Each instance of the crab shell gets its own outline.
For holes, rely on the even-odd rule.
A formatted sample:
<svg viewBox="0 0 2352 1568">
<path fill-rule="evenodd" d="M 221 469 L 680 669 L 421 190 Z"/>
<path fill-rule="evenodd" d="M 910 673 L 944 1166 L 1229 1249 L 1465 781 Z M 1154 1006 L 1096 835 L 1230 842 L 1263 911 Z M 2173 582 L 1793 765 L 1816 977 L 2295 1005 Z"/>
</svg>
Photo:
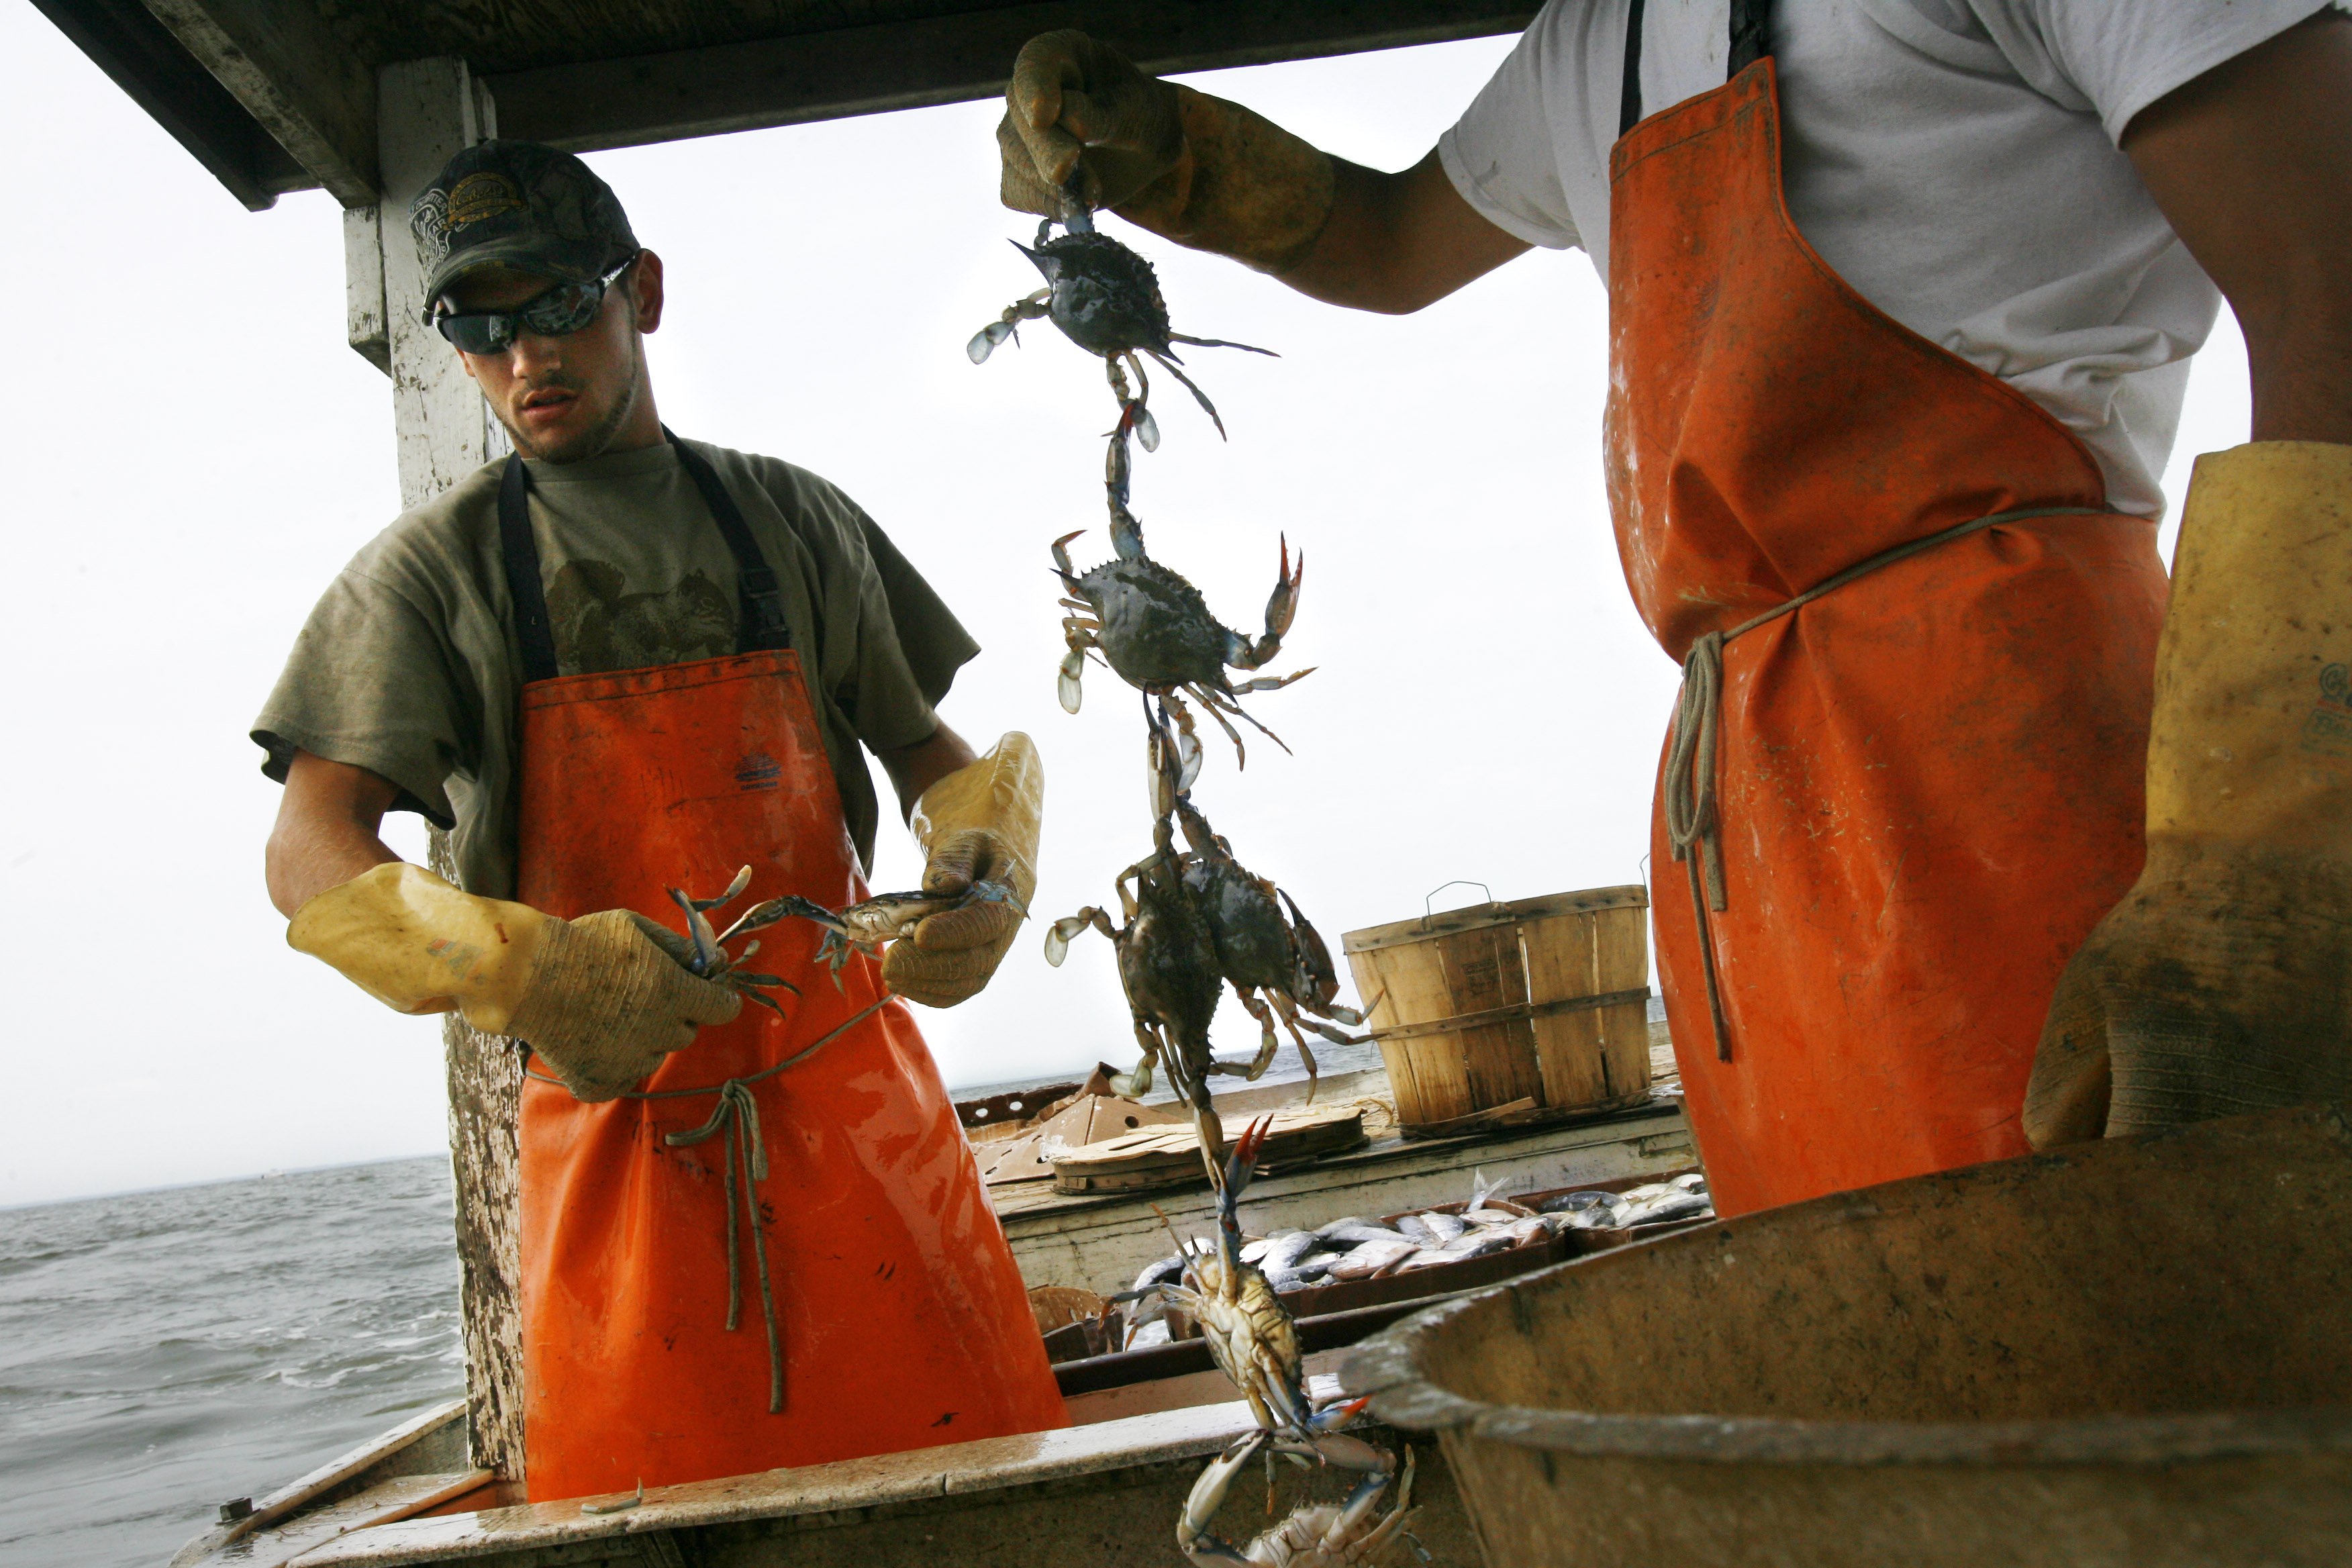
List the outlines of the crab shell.
<svg viewBox="0 0 2352 1568">
<path fill-rule="evenodd" d="M 1106 357 L 1142 347 L 1165 354 L 1171 351 L 1169 313 L 1150 262 L 1117 240 L 1099 233 L 1065 233 L 1034 248 L 1022 247 L 1051 287 L 1051 320 L 1067 337 L 1083 348 Z"/>
<path fill-rule="evenodd" d="M 1230 859 L 1197 856 L 1187 864 L 1183 879 L 1208 922 L 1223 975 L 1238 986 L 1287 989 L 1293 982 L 1296 965 L 1292 935 L 1269 885 L 1253 877 Z"/>
<path fill-rule="evenodd" d="M 1187 1079 L 1196 1080 L 1206 1072 L 1209 1026 L 1222 996 L 1223 981 L 1212 931 L 1175 877 L 1168 869 L 1155 868 L 1140 879 L 1138 911 L 1117 944 L 1118 969 L 1123 987 L 1134 1010 L 1166 1026 L 1185 1059 L 1177 1064 Z"/>
<path fill-rule="evenodd" d="M 1150 691 L 1196 683 L 1219 691 L 1231 689 L 1225 671 L 1227 652 L 1239 638 L 1215 619 L 1200 591 L 1181 575 L 1148 557 L 1133 559 L 1113 558 L 1076 578 L 1076 593 L 1090 605 L 1101 626 L 1096 644 L 1115 672 L 1130 683 Z"/>
</svg>

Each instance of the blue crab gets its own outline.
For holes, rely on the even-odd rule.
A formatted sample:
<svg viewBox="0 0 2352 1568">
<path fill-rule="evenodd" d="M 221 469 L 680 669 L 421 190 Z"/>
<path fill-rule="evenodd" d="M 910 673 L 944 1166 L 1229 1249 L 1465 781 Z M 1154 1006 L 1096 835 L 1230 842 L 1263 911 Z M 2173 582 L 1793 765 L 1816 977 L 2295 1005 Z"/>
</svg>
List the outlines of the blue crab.
<svg viewBox="0 0 2352 1568">
<path fill-rule="evenodd" d="M 1105 359 L 1108 379 L 1121 407 L 1118 433 L 1135 432 L 1148 451 L 1156 449 L 1160 434 L 1148 407 L 1150 386 L 1139 355 L 1148 355 L 1178 379 L 1209 415 L 1222 437 L 1226 433 L 1213 405 L 1184 372 L 1173 346 L 1231 347 L 1272 357 L 1274 352 L 1238 342 L 1196 337 L 1171 331 L 1168 310 L 1150 262 L 1118 241 L 1074 218 L 1061 236 L 1052 237 L 1053 219 L 1041 222 L 1034 247 L 1013 245 L 1037 267 L 1047 286 L 1013 303 L 971 339 L 966 349 L 971 363 L 982 363 L 1009 338 L 1016 342 L 1019 322 L 1048 318 L 1078 347 Z M 1126 370 L 1133 370 L 1140 390 L 1129 390 Z"/>
<path fill-rule="evenodd" d="M 840 974 L 853 950 L 878 958 L 885 945 L 906 935 L 928 917 L 980 903 L 1004 903 L 1025 918 L 1028 911 L 1012 887 L 982 880 L 958 896 L 939 896 L 918 891 L 880 894 L 836 911 L 800 896 L 785 895 L 750 910 L 738 924 L 741 929 L 754 929 L 793 916 L 818 923 L 826 931 L 817 957 L 827 961 L 837 990 L 843 986 Z"/>
<path fill-rule="evenodd" d="M 1245 1131 L 1223 1163 L 1209 1160 L 1218 1218 L 1216 1241 L 1206 1249 L 1178 1240 L 1184 1265 L 1179 1279 L 1152 1287 L 1197 1322 L 1213 1360 L 1244 1396 L 1259 1429 L 1228 1447 L 1197 1479 L 1178 1524 L 1178 1544 L 1191 1562 L 1325 1568 L 1377 1563 L 1410 1520 L 1411 1454 L 1394 1510 L 1374 1525 L 1379 1499 L 1396 1474 L 1396 1461 L 1380 1447 L 1340 1431 L 1370 1401 L 1314 1405 L 1307 1391 L 1303 1359 L 1295 1323 L 1263 1272 L 1244 1259 L 1238 1205 L 1262 1154 L 1271 1119 L 1260 1119 Z M 1209 1533 L 1209 1525 L 1240 1468 L 1263 1451 L 1270 1470 L 1275 1454 L 1339 1466 L 1364 1476 L 1344 1505 L 1302 1508 L 1240 1550 Z"/>
<path fill-rule="evenodd" d="M 1190 799 L 1180 794 L 1171 803 L 1191 851 L 1184 858 L 1183 879 L 1211 929 L 1222 973 L 1243 1005 L 1262 1026 L 1260 1054 L 1240 1073 L 1253 1081 L 1268 1068 L 1277 1049 L 1276 1017 L 1289 1033 L 1308 1075 L 1307 1100 L 1311 1103 L 1318 1069 L 1304 1030 L 1338 1044 L 1364 1044 L 1370 1037 L 1349 1034 L 1336 1025 L 1361 1026 L 1365 1014 L 1338 1004 L 1339 979 L 1328 948 L 1287 893 L 1242 866 Z"/>
<path fill-rule="evenodd" d="M 1188 788 L 1201 767 L 1200 747 L 1183 695 L 1199 702 L 1227 734 L 1245 767 L 1245 747 L 1227 715 L 1241 718 L 1287 751 L 1278 736 L 1240 707 L 1244 694 L 1278 689 L 1313 672 L 1312 667 L 1281 677 L 1258 677 L 1235 684 L 1226 669 L 1256 670 L 1276 658 L 1296 615 L 1304 573 L 1303 552 L 1295 564 L 1282 538 L 1276 584 L 1266 605 L 1264 634 L 1253 640 L 1218 622 L 1196 586 L 1147 554 L 1139 524 L 1114 491 L 1109 505 L 1114 558 L 1079 574 L 1066 548 L 1083 530 L 1055 539 L 1051 552 L 1066 594 L 1063 626 L 1068 648 L 1058 670 L 1058 696 L 1066 711 L 1078 712 L 1082 700 L 1081 677 L 1089 653 L 1145 694 L 1147 722 L 1177 760 L 1178 789 Z"/>
<path fill-rule="evenodd" d="M 639 926 L 679 963 L 699 977 L 733 987 L 746 998 L 782 1014 L 783 1008 L 764 990 L 777 987 L 799 995 L 799 988 L 782 977 L 745 970 L 740 966 L 758 951 L 760 944 L 755 939 L 731 956 L 723 944 L 738 936 L 773 923 L 780 916 L 764 915 L 768 903 L 752 907 L 722 931 L 716 931 L 708 915 L 740 896 L 752 879 L 752 868 L 743 866 L 722 894 L 713 899 L 696 899 L 678 888 L 667 889 L 669 896 L 686 914 L 688 931 L 684 938 L 650 920 L 639 919 Z"/>
<path fill-rule="evenodd" d="M 1193 899 L 1183 887 L 1181 858 L 1174 849 L 1171 826 L 1164 816 L 1156 829 L 1153 853 L 1120 873 L 1115 881 L 1126 924 L 1115 927 L 1105 910 L 1092 906 L 1055 922 L 1047 931 L 1044 956 L 1057 968 L 1066 958 L 1070 942 L 1091 927 L 1111 939 L 1142 1058 L 1135 1071 L 1112 1081 L 1118 1092 L 1138 1096 L 1150 1090 L 1155 1063 L 1165 1062 L 1171 1079 L 1200 1118 L 1208 1117 L 1209 1142 L 1218 1142 L 1206 1079 L 1214 1069 L 1208 1031 L 1223 988 L 1213 936 Z"/>
</svg>

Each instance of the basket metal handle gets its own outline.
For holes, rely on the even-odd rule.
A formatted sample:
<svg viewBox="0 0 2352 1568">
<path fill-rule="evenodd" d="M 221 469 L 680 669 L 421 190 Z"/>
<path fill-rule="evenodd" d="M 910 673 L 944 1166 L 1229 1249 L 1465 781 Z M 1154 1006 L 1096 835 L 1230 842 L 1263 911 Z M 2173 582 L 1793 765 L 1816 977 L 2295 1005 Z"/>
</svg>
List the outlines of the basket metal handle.
<svg viewBox="0 0 2352 1568">
<path fill-rule="evenodd" d="M 1421 922 L 1422 928 L 1426 931 L 1433 915 L 1433 900 L 1436 894 L 1454 886 L 1475 886 L 1486 894 L 1486 902 L 1490 905 L 1496 903 L 1488 886 L 1481 881 L 1457 879 L 1440 885 L 1426 895 L 1424 901 L 1424 914 Z"/>
</svg>

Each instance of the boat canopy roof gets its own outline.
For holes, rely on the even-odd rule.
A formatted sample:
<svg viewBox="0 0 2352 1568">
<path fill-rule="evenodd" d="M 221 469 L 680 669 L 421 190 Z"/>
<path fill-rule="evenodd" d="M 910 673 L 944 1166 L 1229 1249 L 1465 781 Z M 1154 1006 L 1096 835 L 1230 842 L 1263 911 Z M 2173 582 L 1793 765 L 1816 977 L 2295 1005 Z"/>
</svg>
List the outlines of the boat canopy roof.
<svg viewBox="0 0 2352 1568">
<path fill-rule="evenodd" d="M 1167 72 L 1264 63 L 1518 31 L 1534 15 L 1529 0 L 1092 0 L 1045 4 L 972 0 L 33 0 L 41 11 L 247 206 L 260 211 L 284 192 L 325 187 L 349 208 L 377 200 L 378 71 L 390 64 L 431 58 L 461 58 L 490 98 L 499 134 L 587 151 L 994 96 L 1023 41 L 1043 29 L 1077 26 L 1118 46 L 1151 71 Z"/>
</svg>

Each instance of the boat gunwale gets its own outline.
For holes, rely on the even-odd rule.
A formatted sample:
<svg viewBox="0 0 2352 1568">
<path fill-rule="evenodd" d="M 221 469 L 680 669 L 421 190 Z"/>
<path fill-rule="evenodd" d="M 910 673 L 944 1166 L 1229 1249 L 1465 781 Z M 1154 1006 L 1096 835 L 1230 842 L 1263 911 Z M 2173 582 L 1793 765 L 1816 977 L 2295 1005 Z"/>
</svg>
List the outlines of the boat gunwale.
<svg viewBox="0 0 2352 1568">
<path fill-rule="evenodd" d="M 1146 1414 L 1046 1432 L 983 1439 L 792 1469 L 778 1469 L 646 1490 L 644 1503 L 613 1514 L 585 1515 L 583 1506 L 628 1496 L 593 1497 L 404 1521 L 337 1538 L 303 1556 L 305 1568 L 347 1563 L 381 1568 L 567 1547 L 630 1536 L 720 1526 L 840 1517 L 844 1522 L 880 1510 L 950 1498 L 980 1500 L 991 1493 L 1188 1462 L 1218 1452 L 1254 1426 L 1246 1403 L 1237 1400 Z M 1042 1451 L 1005 1461 L 974 1450 L 1024 1445 Z M 1166 1435 L 1144 1436 L 1154 1426 Z"/>
</svg>

